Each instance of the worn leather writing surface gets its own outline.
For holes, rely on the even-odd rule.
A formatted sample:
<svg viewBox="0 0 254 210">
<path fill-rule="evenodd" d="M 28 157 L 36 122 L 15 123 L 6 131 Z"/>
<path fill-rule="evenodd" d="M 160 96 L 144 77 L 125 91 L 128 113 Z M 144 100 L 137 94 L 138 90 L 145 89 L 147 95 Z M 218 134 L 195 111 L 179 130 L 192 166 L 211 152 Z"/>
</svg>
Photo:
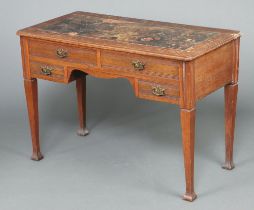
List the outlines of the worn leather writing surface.
<svg viewBox="0 0 254 210">
<path fill-rule="evenodd" d="M 185 50 L 186 49 L 192 47 L 196 44 L 206 40 L 218 34 L 220 32 L 207 31 L 201 30 L 196 30 L 172 26 L 163 26 L 156 24 L 151 25 L 144 21 L 142 22 L 135 22 L 122 19 L 113 19 L 109 17 L 100 17 L 87 14 L 80 13 L 59 20 L 52 24 L 41 27 L 42 30 L 46 30 L 50 32 L 58 33 L 63 34 L 67 34 L 73 36 L 87 36 L 104 39 L 114 40 L 124 42 L 146 45 L 177 49 Z"/>
</svg>

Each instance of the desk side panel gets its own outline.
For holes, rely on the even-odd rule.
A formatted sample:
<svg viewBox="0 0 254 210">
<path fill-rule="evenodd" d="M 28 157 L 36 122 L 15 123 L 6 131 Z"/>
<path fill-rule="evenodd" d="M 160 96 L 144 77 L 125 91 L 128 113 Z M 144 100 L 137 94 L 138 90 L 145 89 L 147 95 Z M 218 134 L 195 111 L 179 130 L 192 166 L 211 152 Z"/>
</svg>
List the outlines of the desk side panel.
<svg viewBox="0 0 254 210">
<path fill-rule="evenodd" d="M 195 96 L 197 100 L 201 99 L 206 96 L 218 89 L 232 82 L 232 78 L 234 66 L 234 41 L 233 41 L 203 56 L 198 58 L 194 61 L 195 71 Z"/>
<path fill-rule="evenodd" d="M 28 46 L 28 42 L 26 37 L 20 37 L 20 42 L 21 52 L 22 62 L 23 74 L 23 78 L 26 79 L 31 79 L 30 71 L 29 54 Z"/>
</svg>

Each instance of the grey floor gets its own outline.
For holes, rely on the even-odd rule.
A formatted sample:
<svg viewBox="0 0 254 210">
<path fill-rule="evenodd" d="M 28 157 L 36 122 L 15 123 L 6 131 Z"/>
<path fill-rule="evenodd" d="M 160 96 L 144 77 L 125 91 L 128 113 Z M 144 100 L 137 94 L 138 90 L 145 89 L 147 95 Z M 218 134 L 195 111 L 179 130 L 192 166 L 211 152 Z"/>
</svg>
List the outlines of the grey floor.
<svg viewBox="0 0 254 210">
<path fill-rule="evenodd" d="M 241 209 L 250 210 L 254 208 L 254 202 L 252 198 L 254 182 L 253 176 L 254 168 L 253 114 L 247 107 L 239 106 L 236 129 L 235 152 L 235 160 L 236 168 L 232 171 L 225 171 L 220 167 L 224 159 L 223 90 L 221 90 L 199 103 L 197 108 L 195 170 L 195 183 L 198 199 L 192 203 L 180 200 L 185 188 L 180 130 L 179 111 L 177 106 L 136 99 L 128 82 L 124 80 L 104 80 L 88 78 L 88 87 L 94 86 L 88 90 L 88 126 L 91 132 L 88 137 L 79 137 L 75 134 L 77 126 L 77 118 L 74 83 L 68 86 L 51 83 L 44 87 L 45 82 L 40 82 L 40 134 L 42 151 L 45 157 L 41 162 L 30 161 L 31 150 L 30 137 L 24 98 L 22 94 L 12 99 L 15 103 L 10 103 L 5 109 L 10 111 L 2 113 L 0 131 L 0 210 L 43 210 L 47 209 L 54 210 L 120 210 L 155 210 L 176 209 L 237 210 Z M 100 82 L 100 88 L 95 87 Z"/>
</svg>

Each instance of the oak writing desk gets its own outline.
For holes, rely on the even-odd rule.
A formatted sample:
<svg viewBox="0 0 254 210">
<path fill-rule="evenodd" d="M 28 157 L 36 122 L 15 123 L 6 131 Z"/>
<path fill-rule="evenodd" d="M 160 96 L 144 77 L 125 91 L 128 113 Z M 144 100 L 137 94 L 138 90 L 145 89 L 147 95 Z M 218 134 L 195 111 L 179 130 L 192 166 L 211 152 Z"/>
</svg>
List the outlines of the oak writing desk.
<svg viewBox="0 0 254 210">
<path fill-rule="evenodd" d="M 88 131 L 86 127 L 86 75 L 104 78 L 125 78 L 129 80 L 137 97 L 145 99 L 175 104 L 180 107 L 180 112 L 186 184 L 186 192 L 183 198 L 189 201 L 195 200 L 196 196 L 194 189 L 194 143 L 196 102 L 219 88 L 224 87 L 225 93 L 225 130 L 226 154 L 224 169 L 233 169 L 233 147 L 238 81 L 239 51 L 240 35 L 238 31 L 193 26 L 112 16 L 82 12 L 75 12 L 16 32 L 20 36 L 22 56 L 24 83 L 31 131 L 33 151 L 32 160 L 41 160 L 43 157 L 40 150 L 39 137 L 39 124 L 37 78 L 66 84 L 76 80 L 77 97 L 80 127 L 78 131 L 78 135 L 87 135 Z"/>
</svg>

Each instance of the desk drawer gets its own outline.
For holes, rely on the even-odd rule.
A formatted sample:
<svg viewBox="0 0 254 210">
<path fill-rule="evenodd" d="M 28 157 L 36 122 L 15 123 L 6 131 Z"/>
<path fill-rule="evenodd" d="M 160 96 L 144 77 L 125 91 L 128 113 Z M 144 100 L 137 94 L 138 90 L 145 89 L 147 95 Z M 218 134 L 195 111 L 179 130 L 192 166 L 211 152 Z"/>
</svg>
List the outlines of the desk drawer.
<svg viewBox="0 0 254 210">
<path fill-rule="evenodd" d="M 31 76 L 37 78 L 45 79 L 58 82 L 63 82 L 64 80 L 64 67 L 57 65 L 52 65 L 47 63 L 31 61 L 30 64 Z"/>
<path fill-rule="evenodd" d="M 123 71 L 127 71 L 144 75 L 151 76 L 167 78 L 174 79 L 178 79 L 178 73 L 179 65 L 177 62 L 170 60 L 166 59 L 140 55 L 128 53 L 117 52 L 107 51 L 105 50 L 101 52 L 101 62 L 102 68 Z"/>
<path fill-rule="evenodd" d="M 96 54 L 96 50 L 88 48 L 79 47 L 75 47 L 71 45 L 58 43 L 47 41 L 30 40 L 29 43 L 29 47 L 30 55 L 33 56 L 41 57 L 51 59 L 68 62 L 73 63 L 81 64 L 83 63 L 85 64 L 96 65 L 97 61 Z"/>
<path fill-rule="evenodd" d="M 138 96 L 141 98 L 154 100 L 168 102 L 177 104 L 179 99 L 179 89 L 177 85 L 173 84 L 156 83 L 152 82 L 145 81 L 139 80 L 138 83 Z"/>
</svg>

